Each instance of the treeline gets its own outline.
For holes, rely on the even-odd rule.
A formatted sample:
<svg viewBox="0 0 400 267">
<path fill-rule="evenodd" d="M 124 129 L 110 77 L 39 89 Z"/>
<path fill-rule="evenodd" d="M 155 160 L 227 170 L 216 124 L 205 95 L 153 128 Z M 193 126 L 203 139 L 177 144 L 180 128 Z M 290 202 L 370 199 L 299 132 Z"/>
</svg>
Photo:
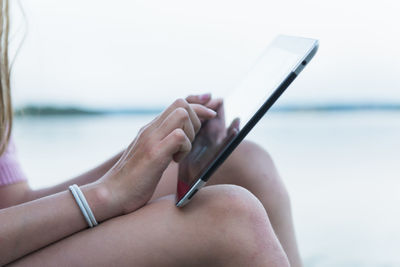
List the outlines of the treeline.
<svg viewBox="0 0 400 267">
<path fill-rule="evenodd" d="M 92 109 L 76 107 L 40 106 L 29 105 L 15 110 L 15 116 L 80 116 L 109 115 L 130 114 L 145 115 L 158 114 L 162 112 L 164 108 L 163 107 L 157 108 L 143 108 L 121 109 Z M 365 111 L 400 111 L 400 104 L 374 104 L 364 103 L 358 104 L 332 104 L 292 105 L 276 105 L 270 110 L 273 112 L 342 112 Z"/>
</svg>

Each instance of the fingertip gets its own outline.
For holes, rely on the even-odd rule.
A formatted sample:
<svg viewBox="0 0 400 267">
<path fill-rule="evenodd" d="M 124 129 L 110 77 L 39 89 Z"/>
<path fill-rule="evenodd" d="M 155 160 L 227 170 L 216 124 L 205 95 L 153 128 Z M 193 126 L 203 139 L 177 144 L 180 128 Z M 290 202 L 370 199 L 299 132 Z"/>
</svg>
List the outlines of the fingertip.
<svg viewBox="0 0 400 267">
<path fill-rule="evenodd" d="M 211 93 L 206 93 L 198 96 L 200 101 L 205 101 L 203 102 L 207 101 L 211 99 Z"/>
<path fill-rule="evenodd" d="M 205 113 L 201 116 L 200 117 L 199 116 L 200 120 L 204 120 L 201 122 L 215 118 L 217 116 L 217 112 L 213 110 L 207 108 Z"/>
<path fill-rule="evenodd" d="M 207 110 L 210 115 L 211 118 L 212 116 L 212 118 L 216 116 L 217 114 L 217 112 L 211 109 L 207 108 Z"/>
</svg>

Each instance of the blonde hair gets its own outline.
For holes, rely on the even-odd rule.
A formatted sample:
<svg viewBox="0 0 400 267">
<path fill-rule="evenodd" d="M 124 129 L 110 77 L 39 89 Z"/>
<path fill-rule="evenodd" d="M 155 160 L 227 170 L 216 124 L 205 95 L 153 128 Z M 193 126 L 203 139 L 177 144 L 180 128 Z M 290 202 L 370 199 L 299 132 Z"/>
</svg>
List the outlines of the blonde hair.
<svg viewBox="0 0 400 267">
<path fill-rule="evenodd" d="M 6 149 L 10 138 L 12 128 L 13 116 L 13 112 L 11 100 L 10 85 L 10 71 L 8 55 L 9 30 L 10 26 L 9 19 L 9 5 L 8 0 L 0 0 L 0 7 L 1 11 L 0 16 L 0 155 L 2 155 Z"/>
</svg>

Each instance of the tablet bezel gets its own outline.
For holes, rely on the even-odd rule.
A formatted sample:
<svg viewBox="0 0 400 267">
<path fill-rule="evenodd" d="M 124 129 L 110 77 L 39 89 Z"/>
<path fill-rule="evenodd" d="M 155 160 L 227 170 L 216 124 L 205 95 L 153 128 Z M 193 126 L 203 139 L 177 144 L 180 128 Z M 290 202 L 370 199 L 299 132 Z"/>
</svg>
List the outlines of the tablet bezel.
<svg viewBox="0 0 400 267">
<path fill-rule="evenodd" d="M 263 104 L 246 124 L 238 133 L 215 158 L 203 172 L 197 180 L 197 181 L 192 184 L 191 187 L 181 199 L 177 199 L 176 206 L 178 207 L 182 207 L 188 203 L 197 192 L 201 188 L 204 186 L 211 176 L 216 170 L 227 158 L 233 151 L 244 139 L 247 135 L 272 106 L 276 101 L 305 67 L 317 52 L 319 45 L 318 40 L 291 36 L 283 36 L 281 35 L 276 38 L 274 42 L 278 42 L 279 45 L 294 53 L 300 54 L 299 51 L 302 52 L 307 49 L 308 50 L 293 69 L 274 91 L 268 99 Z M 292 42 L 298 42 L 295 46 L 287 44 Z"/>
</svg>

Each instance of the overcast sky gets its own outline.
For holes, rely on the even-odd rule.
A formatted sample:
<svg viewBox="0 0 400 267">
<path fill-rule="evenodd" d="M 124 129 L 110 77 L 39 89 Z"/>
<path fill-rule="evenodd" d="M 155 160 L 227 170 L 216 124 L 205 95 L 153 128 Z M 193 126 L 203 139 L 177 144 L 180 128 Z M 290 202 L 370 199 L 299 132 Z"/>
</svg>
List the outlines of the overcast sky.
<svg viewBox="0 0 400 267">
<path fill-rule="evenodd" d="M 24 26 L 18 8 L 13 6 L 13 47 L 17 46 L 23 32 L 27 30 L 27 37 L 15 63 L 13 80 L 14 100 L 17 105 L 32 103 L 70 104 L 97 107 L 127 107 L 168 105 L 175 98 L 198 92 L 212 92 L 217 95 L 223 95 L 233 88 L 274 36 L 281 33 L 316 38 L 320 40 L 320 49 L 313 61 L 299 77 L 279 103 L 303 103 L 369 101 L 400 101 L 400 5 L 400 1 L 337 0 L 333 1 L 310 0 L 306 1 L 212 0 L 193 1 L 189 0 L 148 0 L 144 1 L 120 0 L 109 1 L 97 0 L 21 0 L 29 27 Z"/>
</svg>

